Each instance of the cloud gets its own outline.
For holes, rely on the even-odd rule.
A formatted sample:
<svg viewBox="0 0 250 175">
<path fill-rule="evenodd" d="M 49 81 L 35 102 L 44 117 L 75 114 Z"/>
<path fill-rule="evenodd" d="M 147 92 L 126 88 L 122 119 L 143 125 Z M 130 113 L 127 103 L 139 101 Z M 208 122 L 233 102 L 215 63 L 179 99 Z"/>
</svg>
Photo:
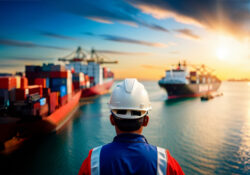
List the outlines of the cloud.
<svg viewBox="0 0 250 175">
<path fill-rule="evenodd" d="M 168 45 L 164 43 L 157 42 L 153 42 L 138 40 L 130 38 L 119 36 L 104 34 L 95 34 L 90 32 L 86 32 L 83 34 L 91 36 L 96 36 L 104 39 L 105 40 L 117 42 L 126 43 L 141 45 L 153 47 L 163 48 L 168 47 Z"/>
<path fill-rule="evenodd" d="M 142 21 L 138 22 L 138 23 L 145 27 L 147 27 L 154 30 L 165 32 L 169 32 L 169 30 L 159 25 L 155 24 L 150 24 L 143 21 Z"/>
<path fill-rule="evenodd" d="M 236 36 L 240 38 L 248 37 L 250 33 L 250 26 L 249 22 L 250 16 L 250 1 L 244 0 L 211 0 L 203 1 L 191 0 L 187 1 L 179 0 L 175 0 L 171 1 L 167 0 L 156 0 L 152 1 L 148 0 L 126 0 L 135 7 L 139 9 L 143 12 L 149 14 L 158 19 L 173 18 L 177 21 L 186 24 L 192 24 L 198 26 L 202 26 L 211 30 L 229 33 Z"/>
<path fill-rule="evenodd" d="M 0 67 L 1 69 L 5 69 L 12 68 L 21 67 L 24 65 L 16 64 L 2 64 L 1 62 Z"/>
<path fill-rule="evenodd" d="M 53 1 L 48 1 L 49 4 L 66 12 L 85 17 L 86 18 L 94 21 L 97 22 L 109 24 L 116 22 L 132 26 L 141 26 L 149 28 L 157 31 L 168 32 L 168 31 L 169 30 L 164 27 L 157 24 L 151 23 L 144 20 L 140 17 L 140 10 L 137 9 L 127 2 L 123 0 L 110 0 L 107 2 L 106 0 L 92 1 L 78 1 L 74 0 L 70 1 L 64 0 L 55 0 Z"/>
<path fill-rule="evenodd" d="M 70 40 L 76 40 L 76 38 L 71 37 L 63 35 L 50 32 L 40 32 L 41 35 L 49 37 L 61 39 Z"/>
<path fill-rule="evenodd" d="M 40 57 L 42 58 L 33 57 L 19 56 L 5 56 L 5 58 L 4 56 L 5 60 L 9 60 L 20 61 L 52 61 L 56 59 L 54 58 L 44 58 Z"/>
<path fill-rule="evenodd" d="M 181 37 L 192 39 L 198 40 L 199 38 L 200 40 L 200 36 L 199 36 L 195 34 L 189 29 L 183 28 L 185 29 L 176 29 L 175 31 L 179 33 Z"/>
<path fill-rule="evenodd" d="M 65 48 L 55 46 L 45 45 L 37 44 L 32 42 L 20 41 L 16 40 L 2 39 L 0 37 L 0 45 L 10 46 L 17 47 L 35 48 L 41 48 L 52 49 L 63 50 L 67 50 L 69 49 Z"/>
<path fill-rule="evenodd" d="M 112 22 L 108 20 L 103 19 L 99 17 L 87 17 L 87 19 L 89 19 L 93 21 L 100 22 L 101 23 L 112 24 Z"/>
<path fill-rule="evenodd" d="M 97 50 L 97 52 L 104 54 L 108 54 L 123 55 L 139 55 L 137 56 L 141 55 L 145 55 L 144 56 L 148 55 L 152 55 L 152 53 L 142 52 L 127 52 L 121 51 L 107 50 Z"/>
<path fill-rule="evenodd" d="M 167 47 L 167 45 L 163 43 L 155 42 L 151 42 L 139 40 L 123 37 L 119 36 L 109 35 L 100 35 L 106 40 L 113 41 L 117 42 L 128 43 L 141 45 L 154 47 L 158 47 L 162 48 Z"/>
</svg>

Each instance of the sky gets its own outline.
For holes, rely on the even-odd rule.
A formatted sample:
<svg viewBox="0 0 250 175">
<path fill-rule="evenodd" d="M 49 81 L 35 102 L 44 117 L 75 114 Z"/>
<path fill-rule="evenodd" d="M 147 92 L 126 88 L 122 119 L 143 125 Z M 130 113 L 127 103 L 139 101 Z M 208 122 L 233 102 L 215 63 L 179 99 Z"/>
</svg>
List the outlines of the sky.
<svg viewBox="0 0 250 175">
<path fill-rule="evenodd" d="M 119 64 L 106 66 L 111 68 L 117 78 L 135 77 L 140 79 L 157 80 L 164 76 L 165 70 L 181 61 L 185 61 L 189 64 L 204 64 L 214 69 L 216 74 L 223 80 L 230 78 L 250 78 L 250 0 L 209 0 L 205 1 L 191 0 L 99 0 L 92 1 L 84 0 L 0 0 L 0 72 L 8 72 L 23 71 L 26 64 L 58 63 L 56 59 L 67 55 L 79 46 L 87 50 L 94 48 L 99 54 L 111 59 L 118 60 Z"/>
</svg>

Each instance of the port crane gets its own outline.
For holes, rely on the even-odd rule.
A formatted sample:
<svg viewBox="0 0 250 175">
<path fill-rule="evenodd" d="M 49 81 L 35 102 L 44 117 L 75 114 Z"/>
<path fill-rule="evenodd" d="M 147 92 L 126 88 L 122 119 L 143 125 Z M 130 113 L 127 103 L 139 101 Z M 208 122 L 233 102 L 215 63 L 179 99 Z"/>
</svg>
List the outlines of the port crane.
<svg viewBox="0 0 250 175">
<path fill-rule="evenodd" d="M 105 57 L 96 51 L 96 50 L 92 48 L 89 54 L 89 52 L 83 49 L 79 46 L 77 49 L 68 55 L 64 57 L 58 59 L 58 61 L 67 62 L 83 62 L 87 63 L 91 62 L 95 62 L 99 64 L 116 64 L 119 62 L 115 60 L 110 60 L 110 59 Z M 88 54 L 89 56 L 90 54 L 90 58 L 88 58 Z"/>
</svg>

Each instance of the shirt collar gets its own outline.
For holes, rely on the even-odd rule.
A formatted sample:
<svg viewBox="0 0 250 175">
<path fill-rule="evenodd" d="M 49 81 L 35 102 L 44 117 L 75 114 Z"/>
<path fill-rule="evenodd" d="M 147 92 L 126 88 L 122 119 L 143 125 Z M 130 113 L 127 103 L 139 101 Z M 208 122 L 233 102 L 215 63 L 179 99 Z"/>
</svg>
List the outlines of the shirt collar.
<svg viewBox="0 0 250 175">
<path fill-rule="evenodd" d="M 146 139 L 143 135 L 132 133 L 122 133 L 124 134 L 120 134 L 115 137 L 114 138 L 113 142 L 119 142 L 134 143 L 148 143 Z"/>
</svg>

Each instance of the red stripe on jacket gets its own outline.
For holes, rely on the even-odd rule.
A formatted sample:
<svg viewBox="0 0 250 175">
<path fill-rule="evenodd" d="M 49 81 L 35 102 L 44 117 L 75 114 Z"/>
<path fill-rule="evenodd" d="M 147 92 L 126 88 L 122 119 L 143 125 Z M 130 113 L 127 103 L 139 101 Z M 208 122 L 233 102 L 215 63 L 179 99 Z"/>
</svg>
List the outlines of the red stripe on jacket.
<svg viewBox="0 0 250 175">
<path fill-rule="evenodd" d="M 167 162 L 168 160 L 167 165 L 167 175 L 184 175 L 184 173 L 181 168 L 179 164 L 170 154 L 168 150 L 166 150 L 167 158 Z"/>
<path fill-rule="evenodd" d="M 80 169 L 78 175 L 91 175 L 91 157 L 93 149 L 92 148 L 89 152 L 88 156 L 84 161 L 82 164 Z"/>
</svg>

